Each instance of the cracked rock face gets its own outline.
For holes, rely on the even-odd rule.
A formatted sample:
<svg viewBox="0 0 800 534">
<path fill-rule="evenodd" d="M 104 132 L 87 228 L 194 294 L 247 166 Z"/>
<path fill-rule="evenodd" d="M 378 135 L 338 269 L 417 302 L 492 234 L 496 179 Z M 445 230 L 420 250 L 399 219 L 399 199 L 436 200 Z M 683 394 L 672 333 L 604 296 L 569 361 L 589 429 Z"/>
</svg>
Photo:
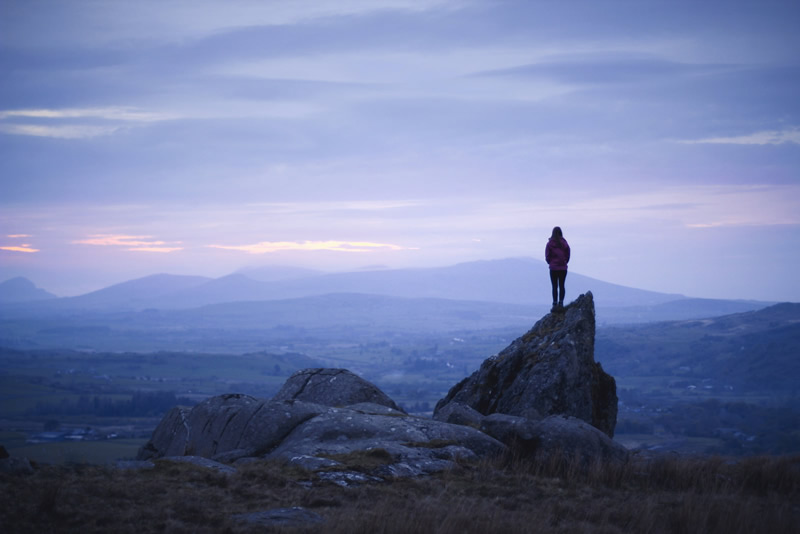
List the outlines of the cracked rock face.
<svg viewBox="0 0 800 534">
<path fill-rule="evenodd" d="M 271 452 L 270 457 L 291 458 L 304 455 L 309 456 L 344 454 L 359 450 L 382 449 L 404 461 L 422 462 L 433 459 L 442 460 L 453 460 L 458 456 L 472 457 L 492 456 L 500 454 L 506 450 L 503 444 L 477 429 L 403 414 L 386 415 L 367 408 L 363 404 L 344 408 L 332 408 L 300 425 Z"/>
<path fill-rule="evenodd" d="M 402 409 L 390 398 L 376 386 L 345 369 L 317 368 L 301 370 L 293 374 L 273 398 L 273 400 L 297 400 L 329 406 L 339 407 L 362 403 L 370 403 L 382 405 L 404 413 Z"/>
<path fill-rule="evenodd" d="M 562 312 L 548 314 L 535 324 L 533 328 L 498 354 L 487 359 L 476 372 L 452 388 L 446 397 L 438 402 L 433 417 L 439 419 L 452 411 L 447 405 L 456 402 L 473 409 L 483 415 L 498 413 L 539 420 L 552 415 L 570 416 L 583 420 L 612 438 L 617 416 L 617 400 L 615 380 L 594 359 L 595 322 L 593 297 L 590 292 L 579 297 Z"/>
<path fill-rule="evenodd" d="M 241 394 L 230 394 L 210 398 L 191 409 L 176 408 L 164 418 L 154 432 L 150 441 L 140 451 L 138 458 L 142 460 L 166 457 L 191 456 L 207 458 L 222 462 L 232 462 L 242 458 L 264 457 L 291 459 L 298 457 L 316 457 L 321 454 L 342 454 L 379 448 L 388 451 L 398 464 L 407 464 L 405 468 L 423 472 L 446 469 L 458 457 L 497 455 L 507 450 L 503 444 L 476 429 L 408 415 L 402 412 L 375 403 L 361 403 L 342 408 L 337 408 L 300 401 L 264 400 Z"/>
<path fill-rule="evenodd" d="M 298 401 L 271 401 L 240 394 L 228 394 L 209 398 L 192 408 L 176 407 L 165 416 L 154 431 L 150 440 L 139 452 L 138 459 L 143 460 L 168 456 L 193 455 L 225 461 L 231 461 L 242 457 L 259 456 L 275 448 L 298 425 L 326 411 L 329 407 Z"/>
</svg>

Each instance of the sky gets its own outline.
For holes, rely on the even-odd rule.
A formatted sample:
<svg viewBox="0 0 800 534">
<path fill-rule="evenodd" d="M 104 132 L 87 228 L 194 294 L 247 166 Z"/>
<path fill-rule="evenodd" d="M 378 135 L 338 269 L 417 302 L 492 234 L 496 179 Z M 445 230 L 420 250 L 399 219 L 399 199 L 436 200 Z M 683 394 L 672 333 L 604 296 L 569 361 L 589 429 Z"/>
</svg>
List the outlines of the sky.
<svg viewBox="0 0 800 534">
<path fill-rule="evenodd" d="M 553 226 L 560 225 L 572 249 L 570 270 L 608 282 L 695 297 L 800 301 L 800 17 L 799 1 L 757 1 L 315 0 L 271 1 L 139 0 L 135 2 L 0 0 L 0 282 L 19 275 L 60 296 L 76 295 L 155 272 L 219 277 L 249 266 L 290 265 L 327 271 L 442 266 L 468 261 L 526 256 L 540 259 Z"/>
</svg>

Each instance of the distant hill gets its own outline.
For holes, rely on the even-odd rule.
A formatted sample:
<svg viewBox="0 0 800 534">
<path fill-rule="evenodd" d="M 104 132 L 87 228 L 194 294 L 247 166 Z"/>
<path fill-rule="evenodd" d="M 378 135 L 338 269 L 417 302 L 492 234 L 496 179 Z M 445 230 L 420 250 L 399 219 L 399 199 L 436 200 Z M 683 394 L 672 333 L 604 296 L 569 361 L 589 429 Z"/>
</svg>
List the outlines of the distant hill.
<svg viewBox="0 0 800 534">
<path fill-rule="evenodd" d="M 410 269 L 387 269 L 358 272 L 336 273 L 280 282 L 273 285 L 265 292 L 273 298 L 290 298 L 331 293 L 362 293 L 411 298 L 435 298 L 506 303 L 525 305 L 546 305 L 551 302 L 550 285 L 546 263 L 540 261 L 524 258 L 468 262 L 446 267 Z M 682 297 L 626 287 L 597 280 L 575 273 L 570 273 L 567 284 L 568 298 L 573 299 L 580 294 L 590 290 L 595 294 L 596 299 L 609 306 L 634 305 L 654 305 Z"/>
<path fill-rule="evenodd" d="M 598 325 L 623 323 L 632 324 L 676 320 L 698 319 L 751 311 L 765 308 L 772 303 L 744 300 L 682 298 L 677 300 L 671 301 L 650 306 L 626 306 L 614 307 L 598 306 Z"/>
<path fill-rule="evenodd" d="M 323 271 L 287 266 L 263 266 L 261 267 L 250 267 L 241 269 L 233 274 L 242 274 L 254 280 L 262 282 L 273 282 L 277 281 L 312 277 L 325 274 Z"/>
<path fill-rule="evenodd" d="M 95 309 L 99 308 L 114 309 L 138 309 L 150 307 L 154 302 L 182 290 L 199 287 L 214 279 L 198 276 L 187 276 L 164 274 L 156 274 L 149 276 L 113 285 L 103 289 L 79 296 L 60 299 L 57 303 L 52 303 L 64 308 Z"/>
<path fill-rule="evenodd" d="M 30 305 L 20 313 L 35 314 L 81 310 L 130 311 L 149 309 L 188 309 L 218 304 L 263 301 L 276 301 L 336 294 L 352 294 L 375 295 L 405 299 L 440 299 L 476 303 L 480 302 L 504 305 L 541 308 L 550 306 L 550 286 L 546 263 L 525 257 L 500 260 L 468 262 L 446 267 L 417 269 L 390 269 L 326 274 L 308 270 L 283 267 L 248 270 L 215 279 L 195 276 L 155 275 L 119 284 L 85 295 Z M 690 299 L 679 295 L 654 292 L 612 284 L 571 272 L 567 280 L 567 300 L 571 301 L 580 294 L 592 290 L 597 304 L 598 324 L 645 322 L 655 320 L 707 317 L 761 308 L 769 304 L 760 302 Z"/>
<path fill-rule="evenodd" d="M 22 277 L 16 277 L 0 283 L 0 302 L 6 303 L 38 301 L 58 298 L 55 295 L 35 286 L 35 284 L 26 278 Z"/>
<path fill-rule="evenodd" d="M 526 328 L 547 312 L 547 308 L 488 302 L 425 298 L 412 299 L 354 293 L 337 293 L 292 299 L 214 304 L 187 310 L 163 311 L 161 320 L 179 325 L 190 324 L 193 328 L 218 327 L 222 325 L 234 325 L 239 329 L 286 327 L 309 329 L 357 329 L 361 331 L 422 332 L 443 332 L 511 327 Z"/>
<path fill-rule="evenodd" d="M 278 271 L 260 270 L 238 272 L 218 279 L 169 275 L 156 275 L 120 284 L 82 296 L 62 300 L 64 304 L 72 307 L 142 309 L 146 308 L 177 309 L 229 302 L 288 299 L 337 293 L 359 293 L 408 298 L 433 298 L 529 305 L 549 305 L 550 289 L 546 264 L 532 259 L 507 259 L 464 263 L 448 267 L 417 269 L 394 269 L 324 274 L 311 271 L 282 268 Z M 682 298 L 681 296 L 636 289 L 600 281 L 571 272 L 567 284 L 569 300 L 590 289 L 604 306 L 652 306 Z"/>
<path fill-rule="evenodd" d="M 271 300 L 275 298 L 270 288 L 271 283 L 257 281 L 240 273 L 236 273 L 219 278 L 208 280 L 201 284 L 180 289 L 150 301 L 149 307 L 164 309 L 187 309 L 206 305 L 233 302 Z"/>
<path fill-rule="evenodd" d="M 616 326 L 598 330 L 595 355 L 607 371 L 616 376 L 631 377 L 671 376 L 677 387 L 702 387 L 710 390 L 751 391 L 768 391 L 772 394 L 797 394 L 800 389 L 800 304 L 783 303 L 755 311 L 697 320 L 661 322 L 627 327 Z"/>
</svg>

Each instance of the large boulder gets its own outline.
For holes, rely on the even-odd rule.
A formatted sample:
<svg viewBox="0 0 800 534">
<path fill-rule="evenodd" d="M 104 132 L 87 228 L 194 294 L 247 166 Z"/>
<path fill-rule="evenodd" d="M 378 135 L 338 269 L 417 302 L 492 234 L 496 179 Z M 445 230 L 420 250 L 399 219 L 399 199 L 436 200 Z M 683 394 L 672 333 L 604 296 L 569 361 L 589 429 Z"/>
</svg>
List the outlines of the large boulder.
<svg viewBox="0 0 800 534">
<path fill-rule="evenodd" d="M 394 412 L 389 415 L 361 404 L 345 408 L 333 408 L 297 427 L 270 455 L 290 458 L 303 455 L 313 456 L 339 454 L 346 454 L 354 451 L 381 448 L 404 457 L 417 457 L 421 453 L 410 449 L 422 449 L 426 456 L 433 449 L 444 449 L 442 456 L 452 458 L 461 453 L 468 456 L 492 456 L 505 452 L 506 446 L 477 429 Z"/>
<path fill-rule="evenodd" d="M 619 464 L 624 463 L 628 460 L 629 452 L 624 446 L 613 440 L 598 429 L 577 418 L 555 415 L 536 422 L 533 429 L 539 441 L 534 457 L 543 460 L 561 455 L 567 460 L 577 460 L 580 464 L 587 466 L 595 461 L 605 464 Z"/>
<path fill-rule="evenodd" d="M 317 368 L 301 370 L 293 374 L 273 398 L 273 400 L 297 400 L 334 407 L 339 407 L 362 403 L 372 403 L 386 406 L 399 411 L 403 411 L 396 403 L 377 387 L 346 369 Z"/>
<path fill-rule="evenodd" d="M 191 456 L 231 462 L 244 458 L 275 457 L 290 459 L 297 457 L 341 454 L 380 449 L 391 455 L 394 463 L 416 474 L 441 470 L 451 466 L 457 457 L 476 457 L 500 454 L 507 449 L 503 444 L 474 428 L 410 416 L 385 402 L 386 396 L 374 386 L 349 373 L 338 370 L 317 370 L 306 374 L 312 377 L 343 377 L 338 383 L 345 390 L 334 395 L 310 397 L 300 392 L 297 397 L 326 399 L 362 399 L 364 394 L 383 403 L 361 402 L 340 408 L 296 400 L 265 400 L 242 394 L 229 394 L 212 397 L 191 408 L 175 407 L 161 420 L 151 439 L 139 452 L 139 460 L 170 457 Z M 348 386 L 354 390 L 348 395 Z"/>
<path fill-rule="evenodd" d="M 259 456 L 272 450 L 299 424 L 328 410 L 327 406 L 298 401 L 271 401 L 240 394 L 227 394 L 209 398 L 192 408 L 176 407 L 167 413 L 154 431 L 150 440 L 139 452 L 138 459 L 143 460 L 168 456 L 192 455 L 228 461 L 247 456 Z"/>
<path fill-rule="evenodd" d="M 607 464 L 618 464 L 627 462 L 629 454 L 627 449 L 596 428 L 581 420 L 573 417 L 554 415 L 538 421 L 526 418 L 495 413 L 483 418 L 480 430 L 509 446 L 515 453 L 542 461 L 549 461 L 560 458 L 567 461 L 577 461 L 579 465 L 587 466 L 594 462 L 601 462 Z"/>
<path fill-rule="evenodd" d="M 229 394 L 210 398 L 191 409 L 177 407 L 167 414 L 156 429 L 150 441 L 140 450 L 139 460 L 187 456 L 207 458 L 225 462 L 232 462 L 243 458 L 264 457 L 291 459 L 302 457 L 317 458 L 321 455 L 347 454 L 359 451 L 381 450 L 391 458 L 387 474 L 392 476 L 430 473 L 453 467 L 456 459 L 498 455 L 506 451 L 506 446 L 477 429 L 413 416 L 381 404 L 363 402 L 346 407 L 338 408 L 300 401 L 264 400 L 241 394 Z"/>
<path fill-rule="evenodd" d="M 485 360 L 479 370 L 453 387 L 435 408 L 434 419 L 449 417 L 448 405 L 455 402 L 465 405 L 484 415 L 498 413 L 538 420 L 551 415 L 563 415 L 579 418 L 613 438 L 617 414 L 616 384 L 613 377 L 604 372 L 600 364 L 594 360 L 595 314 L 592 294 L 588 292 L 577 299 L 562 311 L 548 314 L 535 324 L 533 328 L 498 354 Z"/>
</svg>

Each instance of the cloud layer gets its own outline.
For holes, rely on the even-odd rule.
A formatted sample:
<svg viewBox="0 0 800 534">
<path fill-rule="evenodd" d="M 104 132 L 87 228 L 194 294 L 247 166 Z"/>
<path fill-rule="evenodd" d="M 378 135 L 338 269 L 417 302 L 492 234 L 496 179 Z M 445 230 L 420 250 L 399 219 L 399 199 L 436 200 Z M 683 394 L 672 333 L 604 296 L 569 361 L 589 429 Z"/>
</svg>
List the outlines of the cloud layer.
<svg viewBox="0 0 800 534">
<path fill-rule="evenodd" d="M 611 281 L 684 294 L 800 300 L 800 287 L 794 275 L 800 232 L 800 65 L 797 61 L 799 7 L 793 2 L 563 2 L 456 0 L 228 1 L 189 1 L 100 3 L 85 0 L 63 3 L 10 0 L 0 18 L 0 66 L 0 233 L 0 278 L 28 274 L 73 287 L 164 271 L 217 275 L 239 268 L 242 257 L 340 270 L 378 263 L 400 266 L 429 265 L 514 255 L 540 256 L 541 241 L 557 223 L 574 242 L 576 270 Z M 758 286 L 751 281 L 767 256 L 776 280 Z"/>
</svg>

